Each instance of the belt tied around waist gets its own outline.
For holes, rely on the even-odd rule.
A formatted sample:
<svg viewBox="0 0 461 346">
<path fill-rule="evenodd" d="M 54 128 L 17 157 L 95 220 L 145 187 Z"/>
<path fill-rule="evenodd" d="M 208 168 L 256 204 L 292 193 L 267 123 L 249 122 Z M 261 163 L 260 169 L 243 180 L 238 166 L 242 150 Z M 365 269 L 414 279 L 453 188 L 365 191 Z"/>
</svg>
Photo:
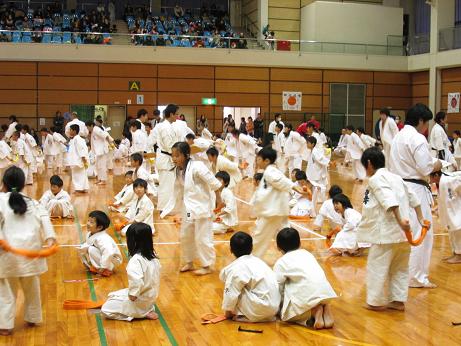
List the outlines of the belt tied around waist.
<svg viewBox="0 0 461 346">
<path fill-rule="evenodd" d="M 168 152 L 161 150 L 160 152 L 163 154 L 170 156 L 172 156 L 172 154 Z"/>
<path fill-rule="evenodd" d="M 432 193 L 431 187 L 430 186 L 428 182 L 424 180 L 420 179 L 408 179 L 404 178 L 403 180 L 407 182 L 409 182 L 420 185 L 425 187 Z"/>
</svg>

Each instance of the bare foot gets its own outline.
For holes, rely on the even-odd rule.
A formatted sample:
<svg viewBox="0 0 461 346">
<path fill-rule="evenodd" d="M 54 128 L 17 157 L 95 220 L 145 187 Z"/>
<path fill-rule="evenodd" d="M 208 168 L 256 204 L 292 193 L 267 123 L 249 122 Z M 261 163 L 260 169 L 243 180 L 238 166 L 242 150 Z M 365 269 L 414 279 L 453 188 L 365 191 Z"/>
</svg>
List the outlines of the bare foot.
<svg viewBox="0 0 461 346">
<path fill-rule="evenodd" d="M 431 282 L 429 282 L 425 284 L 414 284 L 410 283 L 409 287 L 412 288 L 427 288 L 432 289 L 437 288 L 437 285 Z"/>
<path fill-rule="evenodd" d="M 342 254 L 343 253 L 339 250 L 335 248 L 331 248 L 328 250 L 330 255 L 333 256 L 341 256 Z"/>
<path fill-rule="evenodd" d="M 457 255 L 452 256 L 451 258 L 446 260 L 446 263 L 451 264 L 457 264 L 461 263 L 461 255 L 455 254 Z"/>
<path fill-rule="evenodd" d="M 333 327 L 334 323 L 334 320 L 331 311 L 330 306 L 327 304 L 326 303 L 323 307 L 323 314 L 324 328 L 328 329 Z"/>
<path fill-rule="evenodd" d="M 200 276 L 209 274 L 213 271 L 209 268 L 211 267 L 204 267 L 194 271 L 194 274 Z"/>
<path fill-rule="evenodd" d="M 37 326 L 37 324 L 32 322 L 27 322 L 26 320 L 26 325 L 29 327 L 33 327 Z"/>
<path fill-rule="evenodd" d="M 442 261 L 445 262 L 454 258 L 458 255 L 454 254 L 453 255 L 446 257 L 442 258 Z"/>
<path fill-rule="evenodd" d="M 157 320 L 159 318 L 158 314 L 154 312 L 151 312 L 146 315 L 146 319 L 153 320 Z"/>
<path fill-rule="evenodd" d="M 194 263 L 189 263 L 185 264 L 182 268 L 181 266 L 180 272 L 185 272 L 192 271 L 194 269 L 193 264 Z"/>
<path fill-rule="evenodd" d="M 319 305 L 312 310 L 316 310 L 313 312 L 315 321 L 313 326 L 315 330 L 316 329 L 323 329 L 324 327 L 323 313 L 324 309 L 323 310 L 323 305 Z"/>
<path fill-rule="evenodd" d="M 369 310 L 376 311 L 383 311 L 387 308 L 384 306 L 375 306 L 368 304 L 367 303 L 364 307 Z"/>
<path fill-rule="evenodd" d="M 7 336 L 12 335 L 13 331 L 13 329 L 0 329 L 0 335 L 3 336 Z"/>
<path fill-rule="evenodd" d="M 405 311 L 405 304 L 402 302 L 397 301 L 393 301 L 386 305 L 387 309 L 390 309 L 400 311 Z"/>
</svg>

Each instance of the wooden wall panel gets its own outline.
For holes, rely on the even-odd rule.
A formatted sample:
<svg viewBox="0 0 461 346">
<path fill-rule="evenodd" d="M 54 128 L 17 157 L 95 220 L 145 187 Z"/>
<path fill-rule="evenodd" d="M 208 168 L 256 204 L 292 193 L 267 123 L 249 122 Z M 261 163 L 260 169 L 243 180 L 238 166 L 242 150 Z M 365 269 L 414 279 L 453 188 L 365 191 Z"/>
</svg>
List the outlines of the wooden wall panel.
<svg viewBox="0 0 461 346">
<path fill-rule="evenodd" d="M 442 84 L 441 93 L 442 91 L 442 96 L 445 95 L 446 95 L 447 97 L 448 93 L 455 92 L 461 92 L 461 78 L 460 81 L 452 82 L 443 82 Z"/>
<path fill-rule="evenodd" d="M 201 104 L 201 98 L 206 97 L 213 97 L 213 94 L 196 93 L 190 92 L 191 93 L 163 92 L 158 92 L 158 105 L 164 105 L 172 103 L 178 104 L 179 106 L 184 105 L 190 106 L 191 105 L 197 105 Z"/>
<path fill-rule="evenodd" d="M 239 67 L 216 67 L 216 80 L 223 79 L 246 80 L 269 80 L 269 68 Z"/>
<path fill-rule="evenodd" d="M 1 76 L 12 75 L 36 75 L 37 69 L 37 63 L 33 62 L 10 62 L 6 61 L 4 62 L 0 62 L 0 74 Z"/>
<path fill-rule="evenodd" d="M 94 63 L 64 63 L 54 62 L 50 63 L 46 62 L 40 62 L 38 65 L 38 74 L 42 76 L 98 76 L 98 64 Z"/>
<path fill-rule="evenodd" d="M 429 72 L 427 71 L 419 71 L 421 72 L 417 72 L 411 73 L 411 81 L 413 85 L 418 84 L 429 84 Z"/>
<path fill-rule="evenodd" d="M 108 77 L 127 77 L 132 78 L 136 77 L 143 78 L 157 77 L 157 65 L 147 64 L 99 64 L 99 76 Z"/>
<path fill-rule="evenodd" d="M 171 92 L 175 91 L 180 92 L 191 92 L 189 91 L 197 92 L 214 93 L 214 80 L 210 79 L 170 79 L 158 78 L 158 91 L 167 91 Z"/>
<path fill-rule="evenodd" d="M 303 95 L 302 100 L 302 105 L 307 107 L 316 108 L 320 109 L 322 104 L 322 98 L 321 96 L 313 95 Z M 282 94 L 271 94 L 270 99 L 270 103 L 271 107 L 281 107 L 282 105 Z"/>
<path fill-rule="evenodd" d="M 451 68 L 449 69 L 445 69 L 441 71 L 441 75 L 443 83 L 444 82 L 452 82 L 461 81 L 461 68 Z"/>
<path fill-rule="evenodd" d="M 34 104 L 0 104 L 0 117 L 8 117 L 11 115 L 15 115 L 18 117 L 35 117 L 36 115 L 36 105 Z M 9 123 L 7 122 L 1 122 L 0 124 Z"/>
<path fill-rule="evenodd" d="M 37 100 L 36 94 L 36 90 L 1 90 L 0 93 L 0 104 L 5 103 L 12 104 L 10 103 L 25 104 L 35 104 Z"/>
<path fill-rule="evenodd" d="M 284 91 L 299 91 L 305 94 L 309 94 L 322 95 L 322 83 L 304 82 L 290 82 L 286 81 L 284 82 L 271 82 L 270 89 L 271 93 L 281 93 Z"/>
<path fill-rule="evenodd" d="M 214 79 L 214 67 L 210 66 L 197 66 L 175 65 L 158 65 L 158 78 L 185 78 L 208 79 Z"/>
<path fill-rule="evenodd" d="M 418 97 L 428 97 L 429 95 L 429 85 L 425 84 L 414 84 L 416 85 L 412 85 L 412 93 L 411 93 L 413 98 Z M 461 87 L 461 82 L 460 85 Z"/>
<path fill-rule="evenodd" d="M 405 110 L 406 110 L 411 106 L 412 100 L 411 98 L 386 97 L 375 97 L 374 99 L 373 106 L 374 104 L 374 109 L 377 109 L 387 107 L 391 107 L 392 109 Z"/>
<path fill-rule="evenodd" d="M 236 93 L 240 92 L 241 93 L 269 93 L 269 82 L 263 81 L 254 81 L 232 80 L 216 80 L 216 84 L 215 86 L 216 92 L 228 92 L 232 93 L 232 92 Z"/>
<path fill-rule="evenodd" d="M 98 82 L 98 86 L 99 90 L 104 91 L 129 91 L 129 86 L 130 82 L 135 81 L 140 82 L 140 91 L 137 93 L 141 93 L 151 91 L 157 91 L 157 78 L 151 78 L 127 77 L 123 78 L 117 77 L 99 77 Z"/>
<path fill-rule="evenodd" d="M 318 82 L 322 81 L 322 70 L 295 69 L 281 68 L 271 68 L 270 73 L 271 71 L 271 80 L 286 81 L 305 81 Z"/>
<path fill-rule="evenodd" d="M 402 84 L 406 85 L 410 84 L 411 80 L 411 77 L 409 73 L 401 72 L 403 73 L 397 72 L 374 72 L 374 83 L 379 84 Z"/>
<path fill-rule="evenodd" d="M 146 104 L 142 105 L 130 104 L 132 105 L 126 105 L 126 113 L 128 118 L 136 118 L 137 112 L 142 108 L 146 109 L 149 113 L 150 114 L 148 114 L 151 119 L 153 111 L 154 110 L 157 108 L 156 105 L 150 105 Z"/>
<path fill-rule="evenodd" d="M 223 106 L 259 107 L 269 105 L 269 94 L 250 94 L 228 93 L 216 93 L 217 101 L 218 105 Z"/>
<path fill-rule="evenodd" d="M 461 92 L 461 67 L 456 68 L 446 69 L 441 71 L 441 88 L 440 103 L 442 111 L 446 111 L 448 106 L 448 93 L 455 92 Z M 459 113 L 452 113 L 448 114 L 448 132 L 450 133 L 454 130 L 459 130 L 461 127 L 461 112 Z"/>
<path fill-rule="evenodd" d="M 37 80 L 35 76 L 23 76 L 1 75 L 0 73 L 0 89 L 17 90 L 25 90 L 36 89 Z"/>
<path fill-rule="evenodd" d="M 373 72 L 361 71 L 348 71 L 328 70 L 324 70 L 324 82 L 336 82 L 359 83 L 373 83 Z"/>
<path fill-rule="evenodd" d="M 45 103 L 54 104 L 59 101 L 59 102 L 69 104 L 98 104 L 97 95 L 97 91 L 55 91 L 39 90 L 38 95 L 38 103 Z"/>
<path fill-rule="evenodd" d="M 137 100 L 137 95 L 141 93 L 144 97 L 144 104 L 147 105 L 151 105 L 156 104 L 157 100 L 156 99 L 156 92 L 140 92 L 118 91 L 100 91 L 98 95 L 99 100 L 97 104 L 109 104 L 107 105 L 116 104 L 120 104 L 122 105 L 129 104 L 128 99 L 132 105 L 136 104 Z M 144 105 L 138 105 L 138 109 L 143 107 Z"/>
<path fill-rule="evenodd" d="M 39 117 L 47 117 L 51 118 L 55 116 L 56 111 L 60 110 L 62 114 L 63 113 L 70 111 L 70 105 L 68 104 L 39 104 L 37 108 L 38 108 L 37 115 Z"/>
<path fill-rule="evenodd" d="M 367 88 L 367 91 L 372 89 L 373 93 L 372 96 L 377 97 L 383 96 L 386 97 L 393 97 L 391 96 L 400 97 L 410 97 L 411 99 L 412 94 L 412 90 L 410 85 L 391 85 L 375 84 L 373 88 Z"/>
<path fill-rule="evenodd" d="M 39 90 L 92 90 L 96 91 L 98 88 L 98 77 L 76 77 L 78 76 L 68 77 L 61 76 L 57 77 L 41 76 L 38 79 L 38 86 Z"/>
</svg>

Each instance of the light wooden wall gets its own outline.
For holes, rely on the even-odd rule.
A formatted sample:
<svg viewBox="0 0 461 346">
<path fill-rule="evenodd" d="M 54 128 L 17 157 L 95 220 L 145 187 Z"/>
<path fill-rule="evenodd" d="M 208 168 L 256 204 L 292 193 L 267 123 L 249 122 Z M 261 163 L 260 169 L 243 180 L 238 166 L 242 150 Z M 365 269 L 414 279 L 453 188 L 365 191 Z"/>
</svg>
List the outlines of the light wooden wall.
<svg viewBox="0 0 461 346">
<path fill-rule="evenodd" d="M 258 0 L 243 0 L 242 3 L 242 14 L 246 15 L 255 25 L 258 25 Z M 262 30 L 262 28 L 259 29 Z"/>
<path fill-rule="evenodd" d="M 429 101 L 429 71 L 423 71 L 411 73 L 412 87 L 412 104 L 421 103 L 428 105 Z"/>
<path fill-rule="evenodd" d="M 303 95 L 301 112 L 287 112 L 287 120 L 295 124 L 303 119 L 305 113 L 313 113 L 317 114 L 329 112 L 329 101 L 330 83 L 366 83 L 366 130 L 371 131 L 373 110 L 388 106 L 396 110 L 405 110 L 418 100 L 427 103 L 427 79 L 424 73 L 404 73 L 361 71 L 254 67 L 130 64 L 84 63 L 0 62 L 0 124 L 5 123 L 8 116 L 14 114 L 33 127 L 38 127 L 38 118 L 46 118 L 46 126 L 50 126 L 56 110 L 63 112 L 68 111 L 71 104 L 115 104 L 126 105 L 128 115 L 135 115 L 138 109 L 145 108 L 151 113 L 157 106 L 172 103 L 184 106 L 195 106 L 197 115 L 203 114 L 208 118 L 211 131 L 218 132 L 222 130 L 222 106 L 247 107 L 260 107 L 267 124 L 275 112 L 282 112 L 282 91 L 301 91 Z M 141 82 L 141 92 L 128 92 L 128 82 L 134 80 Z M 205 97 L 216 97 L 218 104 L 214 106 L 201 106 L 201 99 Z M 144 94 L 145 105 L 136 105 L 136 94 Z"/>
<path fill-rule="evenodd" d="M 270 26 L 270 30 L 275 32 L 275 38 L 285 40 L 299 40 L 300 36 L 300 0 L 268 0 L 268 22 Z"/>
<path fill-rule="evenodd" d="M 448 93 L 457 92 L 461 92 L 461 67 L 456 67 L 458 68 L 453 68 L 442 70 L 441 100 L 440 101 L 442 111 L 446 111 L 448 106 Z M 450 134 L 454 130 L 461 130 L 461 113 L 449 113 L 448 116 L 448 130 Z"/>
</svg>

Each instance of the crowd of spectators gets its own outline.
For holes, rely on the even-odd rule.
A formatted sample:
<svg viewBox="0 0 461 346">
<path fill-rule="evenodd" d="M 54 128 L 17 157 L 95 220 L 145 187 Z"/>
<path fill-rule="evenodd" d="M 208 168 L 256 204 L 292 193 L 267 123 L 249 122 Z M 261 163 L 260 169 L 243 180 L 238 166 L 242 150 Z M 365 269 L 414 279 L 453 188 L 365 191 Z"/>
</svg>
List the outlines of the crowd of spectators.
<svg viewBox="0 0 461 346">
<path fill-rule="evenodd" d="M 200 9 L 200 13 L 194 13 L 189 9 L 184 10 L 181 6 L 177 5 L 169 11 L 165 10 L 159 15 L 152 15 L 147 7 L 135 7 L 127 6 L 125 10 L 125 16 L 132 38 L 132 42 L 137 45 L 158 46 L 173 46 L 205 48 L 226 48 L 247 49 L 247 42 L 243 34 L 234 32 L 230 24 L 228 13 L 220 9 L 213 5 L 209 8 L 204 6 Z"/>
</svg>

